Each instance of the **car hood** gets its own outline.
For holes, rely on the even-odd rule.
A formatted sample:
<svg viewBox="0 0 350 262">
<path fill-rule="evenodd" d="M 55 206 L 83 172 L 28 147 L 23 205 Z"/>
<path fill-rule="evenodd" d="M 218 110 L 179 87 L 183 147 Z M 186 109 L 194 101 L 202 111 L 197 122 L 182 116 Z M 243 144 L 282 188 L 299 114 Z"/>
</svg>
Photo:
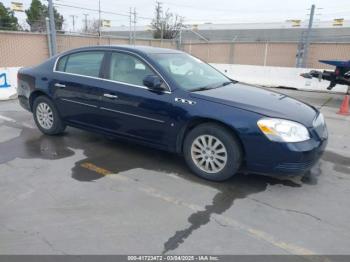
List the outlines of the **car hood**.
<svg viewBox="0 0 350 262">
<path fill-rule="evenodd" d="M 266 116 L 291 120 L 304 124 L 306 126 L 311 127 L 317 113 L 317 110 L 313 107 L 302 102 L 282 94 L 270 91 L 262 88 L 240 83 L 234 83 L 229 85 L 217 88 L 202 91 L 192 92 L 190 96 L 200 99 L 207 100 L 250 111 Z"/>
</svg>

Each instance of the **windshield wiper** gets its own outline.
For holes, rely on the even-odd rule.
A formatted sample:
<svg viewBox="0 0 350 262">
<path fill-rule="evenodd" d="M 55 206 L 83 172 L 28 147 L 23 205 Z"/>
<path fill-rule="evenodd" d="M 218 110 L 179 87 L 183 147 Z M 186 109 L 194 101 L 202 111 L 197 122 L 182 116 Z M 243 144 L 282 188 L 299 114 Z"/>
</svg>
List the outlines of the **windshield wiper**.
<svg viewBox="0 0 350 262">
<path fill-rule="evenodd" d="M 201 87 L 189 90 L 192 92 L 201 91 L 203 91 L 208 90 L 213 88 L 206 86 L 202 87 Z"/>
<path fill-rule="evenodd" d="M 191 90 L 191 92 L 202 91 L 213 89 L 214 89 L 228 85 L 235 82 L 231 81 L 226 81 L 228 82 L 223 82 L 218 85 L 210 85 L 202 87 L 196 88 Z"/>
<path fill-rule="evenodd" d="M 223 86 L 224 86 L 234 83 L 233 81 L 226 81 L 228 82 L 224 82 L 218 87 Z"/>
</svg>

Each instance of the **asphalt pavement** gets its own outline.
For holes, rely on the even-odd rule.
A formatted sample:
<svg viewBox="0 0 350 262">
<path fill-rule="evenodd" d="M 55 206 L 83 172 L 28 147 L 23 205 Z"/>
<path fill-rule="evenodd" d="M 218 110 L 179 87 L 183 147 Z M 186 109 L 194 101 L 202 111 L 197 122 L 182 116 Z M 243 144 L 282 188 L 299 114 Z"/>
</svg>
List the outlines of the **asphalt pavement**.
<svg viewBox="0 0 350 262">
<path fill-rule="evenodd" d="M 192 175 L 181 157 L 68 127 L 64 135 L 51 137 L 41 134 L 35 125 L 31 114 L 20 107 L 17 100 L 0 102 L 0 254 L 328 254 L 350 254 L 350 117 L 336 115 L 342 95 L 323 94 L 280 89 L 276 91 L 284 92 L 316 106 L 325 114 L 330 136 L 328 147 L 322 158 L 307 176 L 285 179 L 249 174 L 239 174 L 224 183 L 208 182 Z"/>
</svg>

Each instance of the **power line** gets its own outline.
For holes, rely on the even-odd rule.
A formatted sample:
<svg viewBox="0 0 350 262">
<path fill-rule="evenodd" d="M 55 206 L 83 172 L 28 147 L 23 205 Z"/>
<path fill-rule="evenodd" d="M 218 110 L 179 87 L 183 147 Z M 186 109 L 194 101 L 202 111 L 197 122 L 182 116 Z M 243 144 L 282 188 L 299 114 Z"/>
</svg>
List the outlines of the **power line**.
<svg viewBox="0 0 350 262">
<path fill-rule="evenodd" d="M 96 9 L 91 7 L 87 7 L 81 8 L 80 6 L 74 5 L 79 3 L 74 3 L 73 6 L 71 1 L 57 0 L 56 0 L 55 3 L 55 5 L 61 6 L 64 7 L 68 7 L 77 8 L 89 11 L 98 12 L 98 9 Z M 130 16 L 129 15 L 128 12 L 122 13 L 118 13 L 110 11 L 101 11 L 101 13 L 111 14 L 120 15 L 126 17 Z M 138 16 L 138 18 L 148 20 L 152 20 L 153 18 L 145 16 Z M 62 2 L 67 4 L 61 4 Z M 56 2 L 56 1 L 60 1 L 58 2 Z"/>
<path fill-rule="evenodd" d="M 70 5 L 64 4 L 60 4 L 56 3 L 53 5 L 60 7 L 66 7 L 78 9 L 83 10 L 97 12 L 99 12 L 99 9 L 88 8 L 79 6 Z M 106 14 L 119 15 L 117 16 L 129 17 L 129 14 L 121 13 L 114 12 L 110 11 L 101 10 L 100 12 Z M 154 18 L 148 17 L 140 16 L 138 18 L 148 19 L 152 19 Z"/>
<path fill-rule="evenodd" d="M 169 5 L 175 6 L 188 8 L 190 9 L 201 10 L 210 12 L 214 11 L 223 12 L 231 12 L 229 13 L 236 12 L 242 12 L 246 11 L 251 13 L 253 11 L 250 9 L 230 9 L 222 8 L 224 9 L 218 8 L 202 8 L 198 6 L 183 4 L 174 3 L 170 2 L 164 2 L 164 4 Z M 260 9 L 256 12 L 263 12 L 280 11 L 284 11 L 288 12 L 293 11 L 301 11 L 305 10 L 304 8 L 292 9 L 285 10 L 287 9 L 283 9 L 277 8 L 279 9 L 273 8 L 263 8 L 265 9 Z"/>
</svg>

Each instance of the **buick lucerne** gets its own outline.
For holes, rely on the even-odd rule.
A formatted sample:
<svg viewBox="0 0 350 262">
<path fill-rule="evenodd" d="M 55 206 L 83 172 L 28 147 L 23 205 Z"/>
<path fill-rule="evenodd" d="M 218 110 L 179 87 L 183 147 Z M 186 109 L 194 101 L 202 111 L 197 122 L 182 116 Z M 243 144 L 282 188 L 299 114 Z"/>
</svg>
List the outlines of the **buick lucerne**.
<svg viewBox="0 0 350 262">
<path fill-rule="evenodd" d="M 229 178 L 241 170 L 252 173 L 278 175 L 298 175 L 307 172 L 318 160 L 327 143 L 327 128 L 322 114 L 315 108 L 285 95 L 232 80 L 208 64 L 186 53 L 175 50 L 138 46 L 96 46 L 76 49 L 65 52 L 49 59 L 38 66 L 20 69 L 18 76 L 18 92 L 20 105 L 33 113 L 36 124 L 42 133 L 49 135 L 56 135 L 62 133 L 66 126 L 70 126 L 125 139 L 183 155 L 191 171 L 202 178 L 217 181 L 222 181 Z"/>
</svg>

